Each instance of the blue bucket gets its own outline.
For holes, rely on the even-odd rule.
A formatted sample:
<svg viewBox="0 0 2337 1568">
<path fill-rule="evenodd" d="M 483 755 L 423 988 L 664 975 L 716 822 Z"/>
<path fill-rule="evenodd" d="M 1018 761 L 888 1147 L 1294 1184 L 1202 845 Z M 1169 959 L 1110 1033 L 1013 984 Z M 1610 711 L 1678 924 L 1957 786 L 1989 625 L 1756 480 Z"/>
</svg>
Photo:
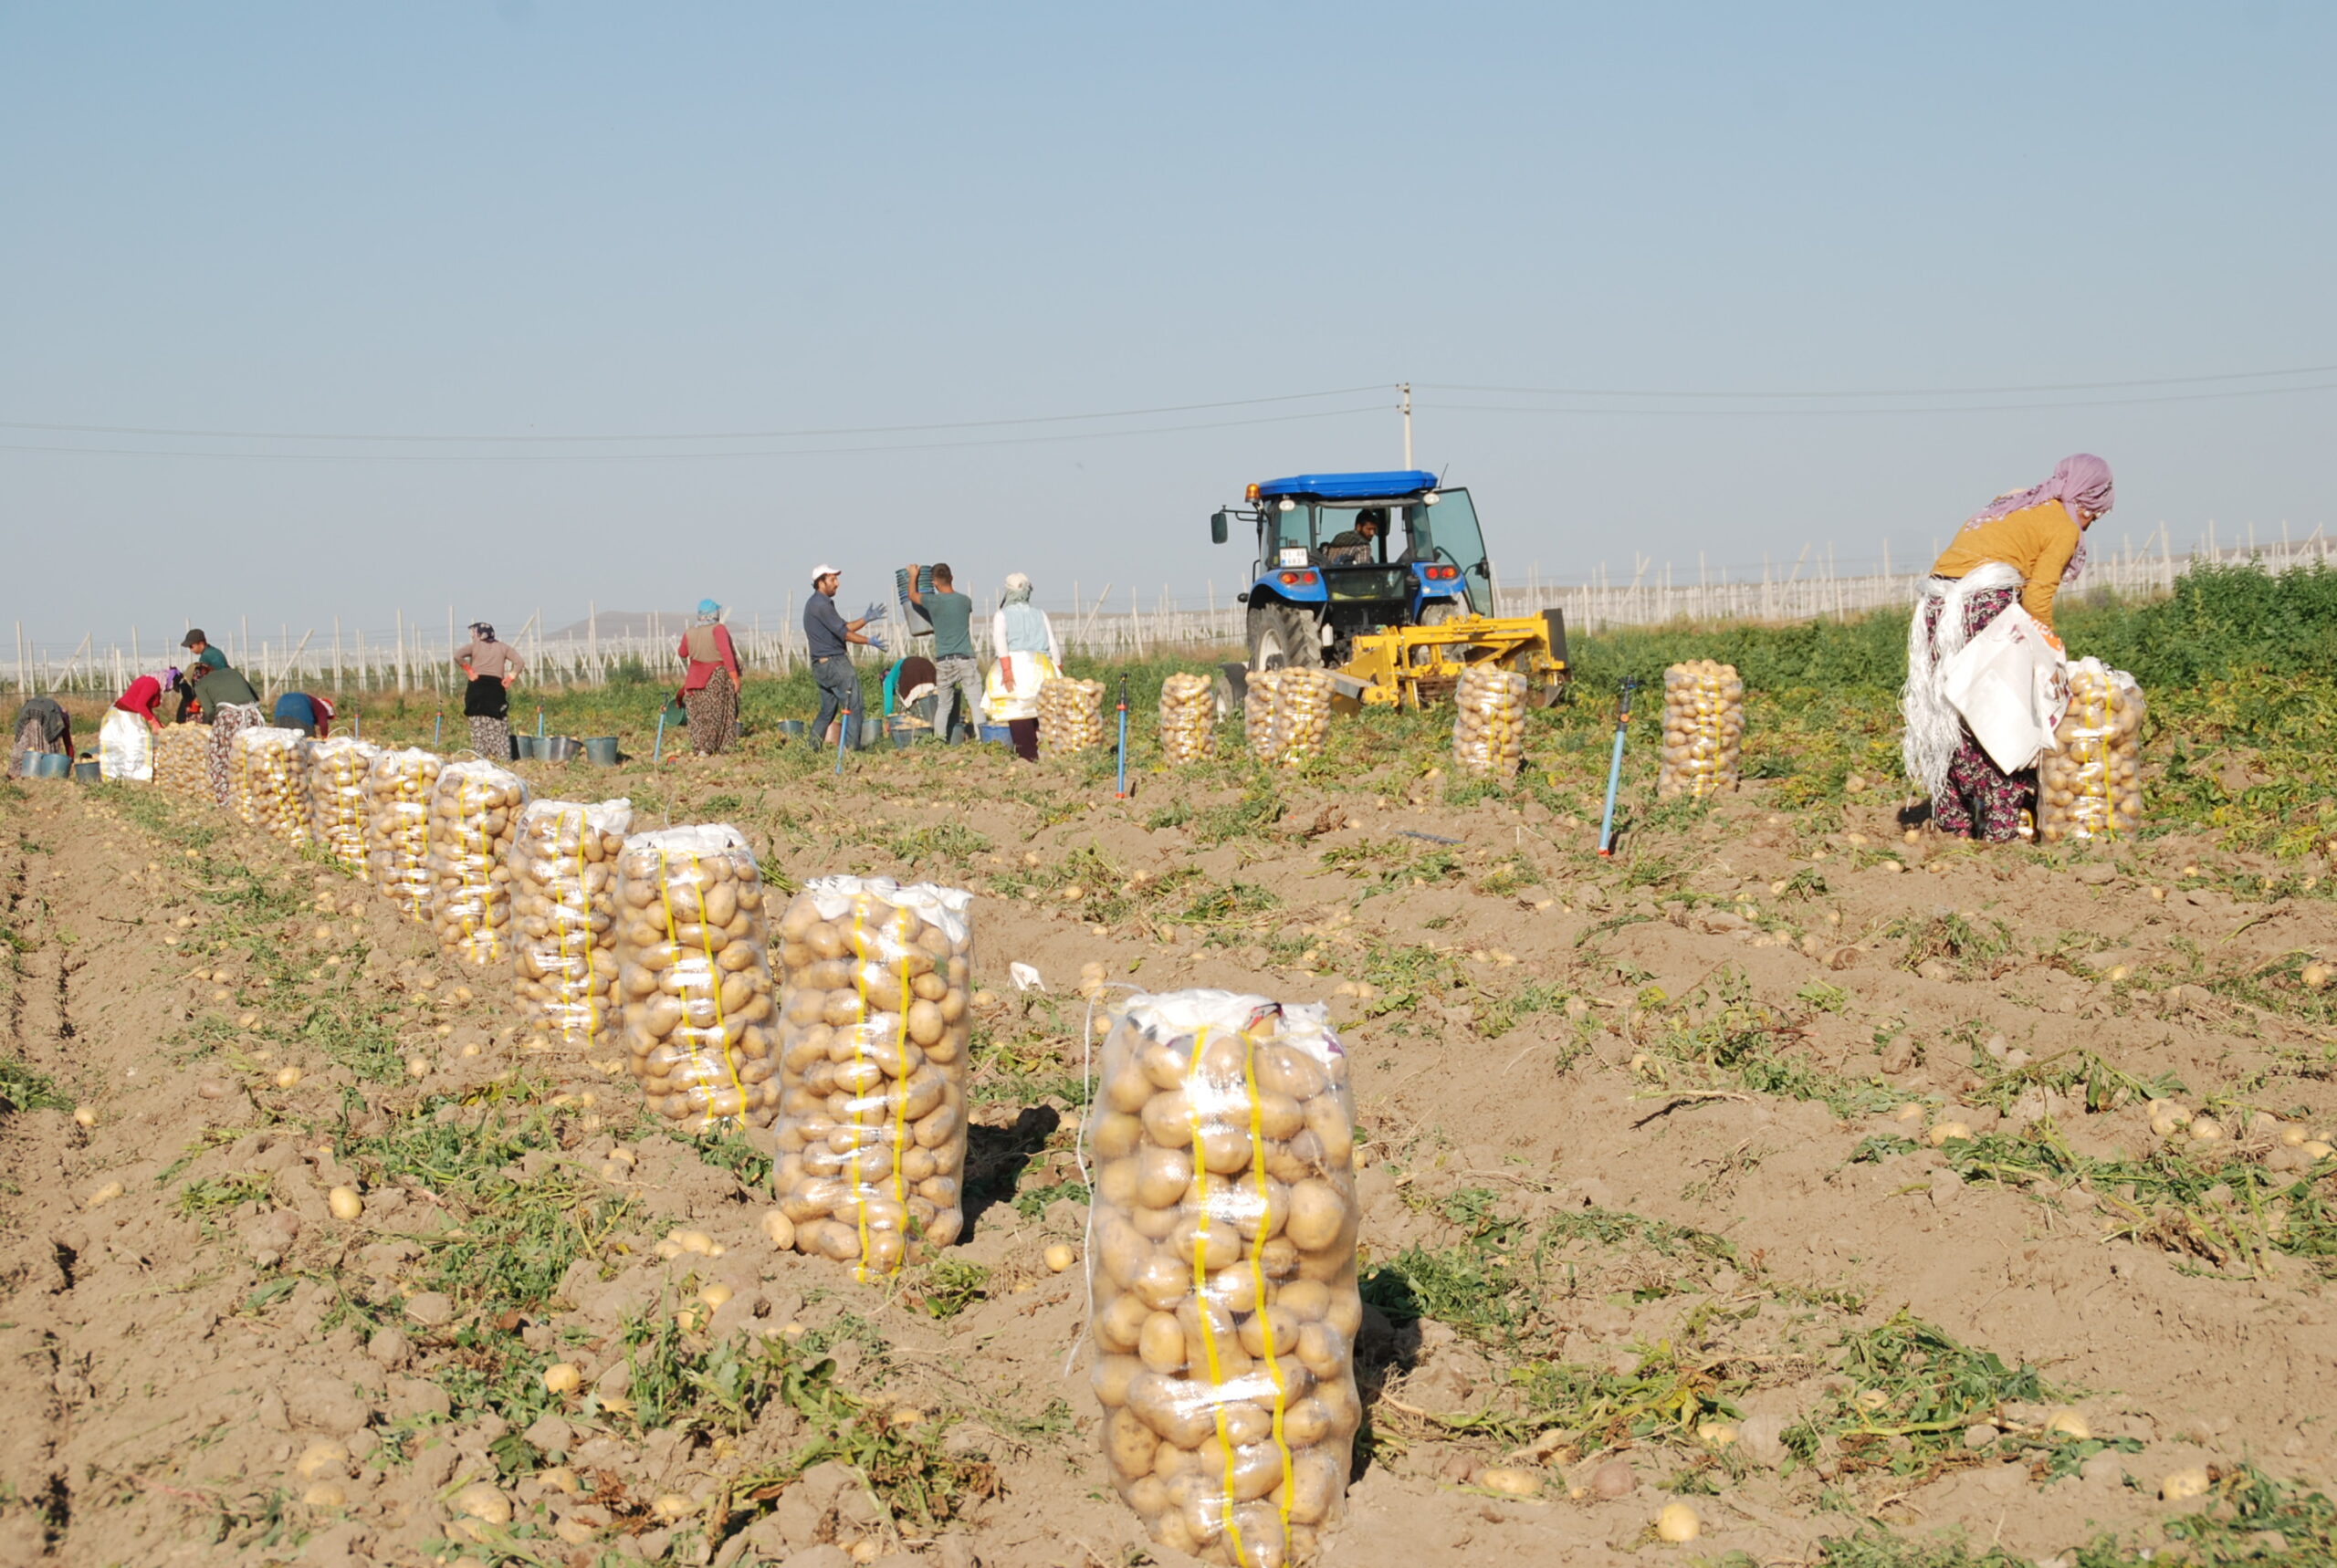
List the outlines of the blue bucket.
<svg viewBox="0 0 2337 1568">
<path fill-rule="evenodd" d="M 875 747 L 883 739 L 886 722 L 881 716 L 864 716 L 858 722 L 858 727 L 854 741 L 856 748 L 865 749 Z"/>
<path fill-rule="evenodd" d="M 887 722 L 888 735 L 896 747 L 905 748 L 933 738 L 933 732 L 929 725 L 896 716 Z"/>
<path fill-rule="evenodd" d="M 100 765 L 96 759 L 75 762 L 72 768 L 71 776 L 76 782 L 86 783 L 97 783 L 101 781 Z"/>
<path fill-rule="evenodd" d="M 1006 725 L 993 725 L 985 723 L 978 726 L 978 738 L 981 743 L 1002 744 L 1011 744 L 1011 730 Z"/>
<path fill-rule="evenodd" d="M 34 753 L 27 756 L 25 765 L 25 776 L 34 778 L 63 779 L 68 776 L 73 759 L 62 753 Z"/>
</svg>

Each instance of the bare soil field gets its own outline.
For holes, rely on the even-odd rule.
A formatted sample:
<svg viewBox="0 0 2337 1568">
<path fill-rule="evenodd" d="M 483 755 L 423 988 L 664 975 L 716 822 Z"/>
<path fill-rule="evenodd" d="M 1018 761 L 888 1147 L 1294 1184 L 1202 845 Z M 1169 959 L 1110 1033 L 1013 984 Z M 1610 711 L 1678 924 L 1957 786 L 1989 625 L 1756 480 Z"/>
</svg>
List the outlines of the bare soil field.
<svg viewBox="0 0 2337 1568">
<path fill-rule="evenodd" d="M 844 776 L 781 749 L 604 771 L 521 763 L 539 797 L 633 796 L 645 825 L 726 820 L 749 834 L 775 888 L 844 871 L 973 888 L 981 1016 L 965 1239 L 886 1289 L 768 1243 L 768 1148 L 742 1135 L 695 1141 L 654 1126 L 615 1065 L 528 1047 L 506 985 L 463 977 L 371 889 L 199 806 L 132 787 L 27 786 L 0 794 L 8 1076 L 0 1090 L 0 1562 L 91 1564 L 1135 1563 L 1168 1561 L 1110 1490 L 1083 1342 L 1084 1265 L 1051 1270 L 1048 1244 L 1082 1242 L 1086 1199 L 1075 1152 L 1090 994 L 1210 986 L 1330 1005 L 1352 1061 L 1362 1134 L 1365 1437 L 1326 1562 L 1359 1568 L 1466 1561 L 1899 1563 L 2330 1561 L 2337 1475 L 2337 1163 L 2309 1146 L 2337 1130 L 2337 987 L 2322 990 L 2337 933 L 2321 852 L 2274 861 L 2186 833 L 2047 850 L 1911 839 L 1879 789 L 1812 800 L 1758 780 L 1709 806 L 1636 804 L 1623 853 L 1591 853 L 1603 749 L 1529 747 L 1532 789 L 1447 779 L 1434 727 L 1352 721 L 1326 761 L 1281 776 L 1231 759 L 1176 773 L 1144 768 L 1126 801 L 1094 758 L 1017 765 L 995 748 L 867 753 Z M 1654 1521 L 1674 1501 L 1694 1511 L 1693 1541 L 1662 1541 Z M 1050 988 L 1013 992 L 1007 964 L 1032 965 Z"/>
</svg>

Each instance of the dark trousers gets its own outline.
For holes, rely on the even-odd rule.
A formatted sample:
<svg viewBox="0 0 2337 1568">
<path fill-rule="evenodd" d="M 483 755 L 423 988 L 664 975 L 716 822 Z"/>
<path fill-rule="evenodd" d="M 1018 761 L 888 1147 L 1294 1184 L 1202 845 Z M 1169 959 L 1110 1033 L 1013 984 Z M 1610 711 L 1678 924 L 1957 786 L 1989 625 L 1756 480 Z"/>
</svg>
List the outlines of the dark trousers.
<svg viewBox="0 0 2337 1568">
<path fill-rule="evenodd" d="M 862 697 L 857 675 L 847 656 L 837 655 L 813 660 L 812 667 L 814 679 L 822 694 L 818 715 L 811 730 L 814 740 L 823 740 L 830 722 L 841 716 L 855 722 L 862 709 Z"/>
<path fill-rule="evenodd" d="M 1039 721 L 1035 718 L 1016 718 L 1007 721 L 1014 753 L 1022 759 L 1034 762 L 1038 759 Z"/>
</svg>

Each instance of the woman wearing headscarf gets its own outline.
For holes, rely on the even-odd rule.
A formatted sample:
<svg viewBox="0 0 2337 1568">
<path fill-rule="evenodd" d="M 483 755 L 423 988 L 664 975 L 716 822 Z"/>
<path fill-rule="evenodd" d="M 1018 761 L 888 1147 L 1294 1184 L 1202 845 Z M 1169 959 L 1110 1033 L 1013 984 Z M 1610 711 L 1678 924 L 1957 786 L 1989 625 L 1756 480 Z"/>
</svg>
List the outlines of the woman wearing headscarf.
<svg viewBox="0 0 2337 1568">
<path fill-rule="evenodd" d="M 682 638 L 677 653 L 687 666 L 680 695 L 686 714 L 691 747 L 700 756 L 722 752 L 738 736 L 741 673 L 731 637 L 723 622 L 724 608 L 709 598 L 698 603 L 696 622 Z"/>
<path fill-rule="evenodd" d="M 37 695 L 24 702 L 16 716 L 7 775 L 11 778 L 27 777 L 27 760 L 34 754 L 62 754 L 69 758 L 74 754 L 69 716 L 53 697 Z"/>
<path fill-rule="evenodd" d="M 1948 833 L 2001 842 L 2017 838 L 2036 789 L 2033 768 L 2009 774 L 1996 765 L 1945 696 L 1946 669 L 1957 653 L 2016 601 L 2052 635 L 2055 598 L 2060 587 L 2076 580 L 2085 561 L 2084 531 L 2115 504 L 2110 466 L 2096 455 L 2079 454 L 2063 459 L 2048 480 L 2026 490 L 2001 495 L 1965 523 L 1922 586 L 1909 632 L 1909 672 L 1901 702 L 1907 725 L 1902 750 L 1907 770 L 1931 795 L 1934 825 Z"/>
<path fill-rule="evenodd" d="M 186 671 L 202 723 L 208 727 L 204 766 L 215 801 L 224 807 L 230 802 L 233 780 L 233 741 L 242 729 L 267 723 L 258 694 L 245 676 L 227 663 L 223 649 L 205 643 L 198 648 L 198 656 Z"/>
<path fill-rule="evenodd" d="M 464 712 L 468 721 L 473 750 L 485 759 L 499 764 L 512 760 L 513 752 L 508 725 L 508 690 L 523 669 L 523 662 L 511 646 L 498 640 L 491 623 L 477 622 L 470 624 L 471 641 L 455 652 L 455 660 L 466 679 Z"/>
<path fill-rule="evenodd" d="M 1036 761 L 1038 754 L 1037 700 L 1042 685 L 1060 672 L 1062 649 L 1049 616 L 1032 603 L 1032 585 L 1027 575 L 1016 571 L 1007 577 L 1000 608 L 993 616 L 992 639 L 1000 691 L 996 708 L 1006 719 L 1015 752 L 1022 759 Z"/>
<path fill-rule="evenodd" d="M 152 736 L 163 727 L 158 711 L 164 694 L 176 689 L 181 673 L 176 667 L 167 667 L 158 672 L 140 676 L 117 699 L 101 721 L 99 750 L 101 774 L 105 779 L 151 783 L 152 777 Z"/>
</svg>

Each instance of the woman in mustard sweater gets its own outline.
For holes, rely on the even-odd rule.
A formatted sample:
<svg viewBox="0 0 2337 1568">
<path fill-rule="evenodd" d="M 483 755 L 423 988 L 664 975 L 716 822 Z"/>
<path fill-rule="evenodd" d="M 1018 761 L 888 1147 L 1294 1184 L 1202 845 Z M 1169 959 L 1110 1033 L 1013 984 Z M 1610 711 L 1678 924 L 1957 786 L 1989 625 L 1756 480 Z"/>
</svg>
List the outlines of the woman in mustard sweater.
<svg viewBox="0 0 2337 1568">
<path fill-rule="evenodd" d="M 1998 842 L 2017 839 L 2036 789 L 2033 769 L 2009 774 L 1996 767 L 1946 699 L 1944 688 L 1948 661 L 2016 600 L 2051 634 L 2055 597 L 2061 586 L 2075 580 L 2085 562 L 2084 530 L 2115 503 L 2110 466 L 2099 457 L 2081 454 L 2064 458 L 2044 484 L 2000 497 L 1968 521 L 1922 586 L 1910 629 L 1909 671 L 1901 703 L 1907 725 L 1902 753 L 1909 774 L 1930 792 L 1934 826 L 1945 832 Z"/>
</svg>

